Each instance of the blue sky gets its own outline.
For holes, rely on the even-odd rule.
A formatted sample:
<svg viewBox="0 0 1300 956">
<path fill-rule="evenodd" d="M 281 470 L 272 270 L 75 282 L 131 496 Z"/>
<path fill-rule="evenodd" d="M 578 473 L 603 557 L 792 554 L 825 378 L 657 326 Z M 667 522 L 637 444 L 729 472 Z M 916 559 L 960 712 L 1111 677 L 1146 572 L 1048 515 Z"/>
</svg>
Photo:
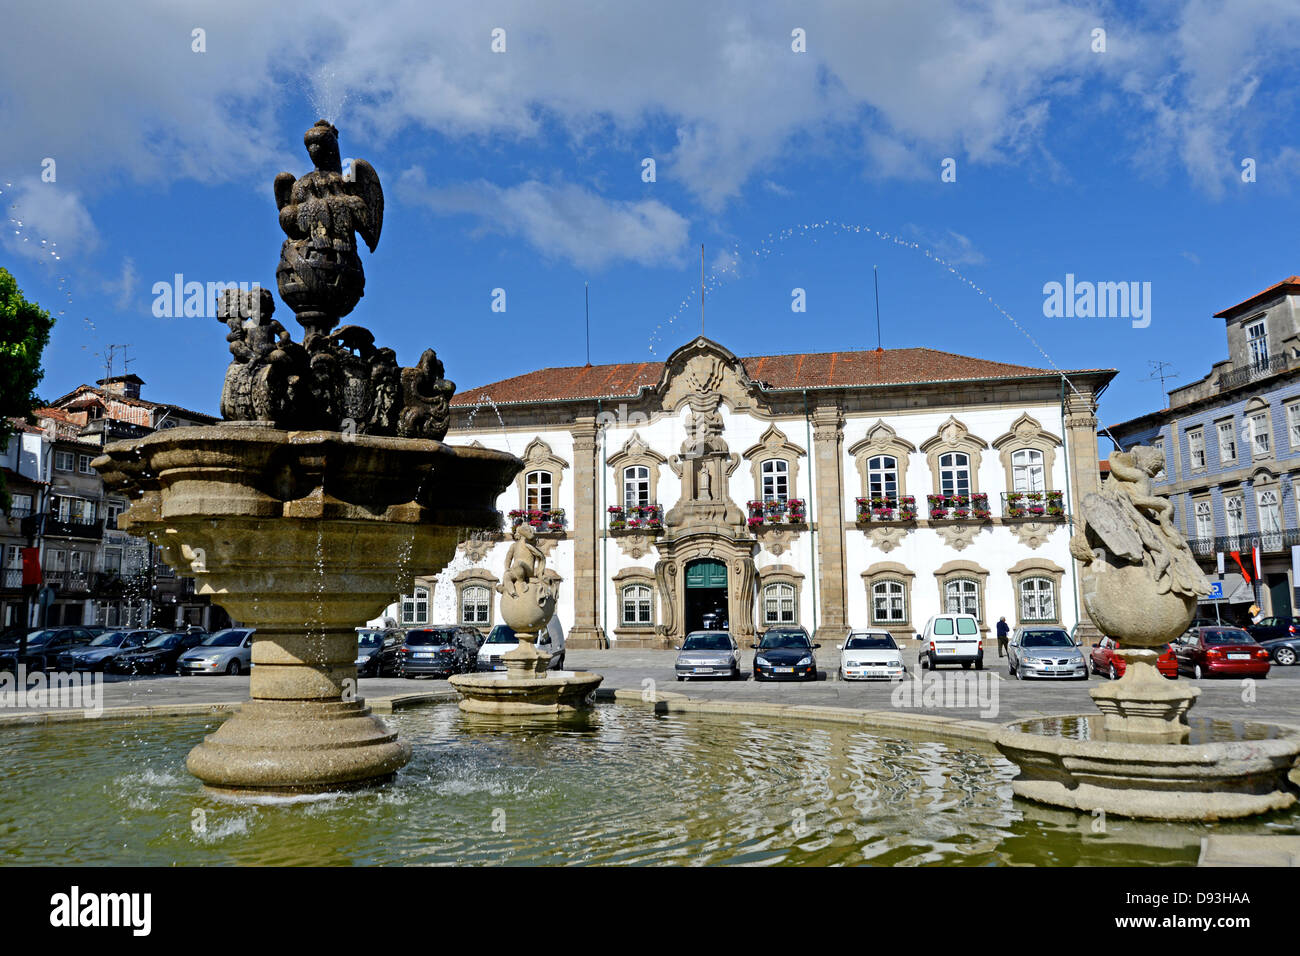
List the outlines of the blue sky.
<svg viewBox="0 0 1300 956">
<path fill-rule="evenodd" d="M 0 197 L 8 219 L 0 255 L 27 295 L 58 316 L 40 394 L 50 398 L 102 375 L 105 346 L 125 342 L 148 397 L 215 412 L 228 352 L 216 319 L 154 317 L 152 285 L 181 273 L 189 280 L 273 282 L 281 242 L 270 185 L 278 170 L 308 171 L 301 133 L 321 114 L 340 127 L 343 156 L 367 158 L 381 174 L 388 205 L 377 253 L 363 253 L 368 292 L 352 316 L 411 365 L 431 345 L 462 389 L 539 367 L 584 363 L 583 282 L 591 282 L 591 359 L 594 363 L 659 359 L 698 332 L 699 244 L 706 254 L 705 332 L 741 355 L 875 347 L 872 265 L 879 266 L 884 345 L 929 347 L 1035 366 L 1070 368 L 1113 367 L 1122 372 L 1103 400 L 1102 422 L 1120 421 L 1163 403 L 1147 361 L 1170 362 L 1174 386 L 1203 376 L 1227 348 L 1216 312 L 1299 270 L 1292 221 L 1300 153 L 1294 141 L 1300 5 L 1278 2 L 1113 4 L 1040 2 L 720 4 L 704 13 L 687 1 L 645 5 L 517 2 L 431 5 L 421 2 L 284 4 L 127 2 L 100 9 L 52 0 L 16 12 L 0 48 Z M 1128 318 L 1045 318 L 1043 285 L 1078 280 L 1151 283 L 1151 325 L 1135 329 Z M 792 289 L 805 289 L 807 312 L 791 312 Z M 490 311 L 495 288 L 506 290 L 506 313 Z M 505 29 L 506 52 L 491 52 L 493 29 Z M 956 160 L 956 182 L 940 181 L 945 158 Z M 319 11 L 306 29 L 293 20 L 298 9 Z M 644 158 L 655 158 L 656 182 L 642 181 Z M 55 159 L 55 182 L 40 180 L 45 159 Z M 804 30 L 806 53 L 791 50 L 794 29 Z M 1255 182 L 1242 182 L 1242 160 L 1254 160 Z"/>
</svg>

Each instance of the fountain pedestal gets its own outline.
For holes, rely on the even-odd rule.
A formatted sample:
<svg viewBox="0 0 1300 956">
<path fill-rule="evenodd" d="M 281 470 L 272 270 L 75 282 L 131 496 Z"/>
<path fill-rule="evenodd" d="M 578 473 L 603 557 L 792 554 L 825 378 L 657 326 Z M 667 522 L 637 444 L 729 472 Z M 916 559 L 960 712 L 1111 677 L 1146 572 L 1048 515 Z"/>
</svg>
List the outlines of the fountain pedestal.
<svg viewBox="0 0 1300 956">
<path fill-rule="evenodd" d="M 241 421 L 203 428 L 178 428 L 110 446 L 96 463 L 108 487 L 133 501 L 121 526 L 156 543 L 168 564 L 195 578 L 197 588 L 255 631 L 249 702 L 190 753 L 187 768 L 211 787 L 230 790 L 297 793 L 345 788 L 384 779 L 408 762 L 411 749 L 374 716 L 356 694 L 356 626 L 409 587 L 416 570 L 426 573 L 446 567 L 463 528 L 491 528 L 500 520 L 494 502 L 522 464 L 512 456 L 479 448 L 454 448 L 435 441 L 277 429 Z"/>
<path fill-rule="evenodd" d="M 1103 726 L 1112 740 L 1128 739 L 1136 743 L 1183 743 L 1189 736 L 1186 714 L 1200 695 L 1200 689 L 1166 679 L 1155 666 L 1160 653 L 1145 649 L 1119 649 L 1114 653 L 1126 661 L 1125 673 L 1121 679 L 1090 690 L 1090 696 L 1104 717 Z"/>
</svg>

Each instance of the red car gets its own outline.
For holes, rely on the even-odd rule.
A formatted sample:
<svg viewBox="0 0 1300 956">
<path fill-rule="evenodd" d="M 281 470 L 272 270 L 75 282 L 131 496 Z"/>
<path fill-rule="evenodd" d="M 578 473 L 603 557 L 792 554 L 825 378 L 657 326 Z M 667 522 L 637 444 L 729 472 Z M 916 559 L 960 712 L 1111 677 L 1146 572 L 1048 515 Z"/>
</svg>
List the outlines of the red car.
<svg viewBox="0 0 1300 956">
<path fill-rule="evenodd" d="M 1094 644 L 1091 653 L 1091 666 L 1094 673 L 1107 675 L 1113 680 L 1123 676 L 1126 666 L 1125 659 L 1115 654 L 1119 644 L 1112 638 L 1104 636 L 1098 644 Z M 1179 672 L 1178 660 L 1170 645 L 1164 645 L 1156 664 L 1157 670 L 1168 679 L 1176 679 Z"/>
<path fill-rule="evenodd" d="M 1270 668 L 1270 652 L 1259 645 L 1249 633 L 1239 628 L 1215 626 L 1202 626 L 1189 629 L 1174 645 L 1180 670 L 1189 672 L 1197 679 L 1211 676 L 1266 677 Z"/>
</svg>

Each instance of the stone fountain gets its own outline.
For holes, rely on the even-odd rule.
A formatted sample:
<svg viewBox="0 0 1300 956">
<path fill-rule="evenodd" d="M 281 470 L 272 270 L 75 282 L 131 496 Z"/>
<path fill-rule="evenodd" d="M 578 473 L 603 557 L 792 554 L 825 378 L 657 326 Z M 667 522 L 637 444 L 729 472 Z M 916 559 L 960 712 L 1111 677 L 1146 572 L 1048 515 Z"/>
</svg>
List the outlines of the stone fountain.
<svg viewBox="0 0 1300 956">
<path fill-rule="evenodd" d="M 355 160 L 352 180 L 342 176 L 337 129 L 322 119 L 303 137 L 315 168 L 300 179 L 282 172 L 273 184 L 284 240 L 276 279 L 280 295 L 305 331 L 299 343 L 273 317 L 275 302 L 268 290 L 223 292 L 219 308 L 232 356 L 221 398 L 222 425 L 161 430 L 142 439 L 111 444 L 95 462 L 108 488 L 132 502 L 121 526 L 156 543 L 166 564 L 196 579 L 198 588 L 255 631 L 249 702 L 190 753 L 186 767 L 211 787 L 235 791 L 312 792 L 362 785 L 389 777 L 409 760 L 410 748 L 373 715 L 356 693 L 356 626 L 411 586 L 414 575 L 446 567 L 465 529 L 499 529 L 502 518 L 494 505 L 523 464 L 504 452 L 444 445 L 453 388 L 433 350 L 426 350 L 415 368 L 399 368 L 393 350 L 375 347 L 372 333 L 357 325 L 336 327 L 364 295 L 364 276 L 354 234 L 374 250 L 383 224 L 383 197 L 378 176 L 367 161 Z"/>
<path fill-rule="evenodd" d="M 1233 724 L 1189 720 L 1188 713 L 1201 691 L 1178 681 L 1166 680 L 1155 668 L 1159 648 L 1181 636 L 1194 617 L 1197 600 L 1211 591 L 1185 540 L 1173 524 L 1171 502 L 1152 491 L 1151 480 L 1163 467 L 1163 453 L 1148 446 L 1110 454 L 1111 480 L 1082 500 L 1082 525 L 1071 541 L 1071 551 L 1081 566 L 1081 592 L 1088 615 L 1103 633 L 1117 640 L 1126 665 L 1123 678 L 1090 691 L 1101 714 L 1011 722 L 1000 733 L 996 746 L 1022 770 L 1012 784 L 1015 794 L 1046 804 L 1131 817 L 1170 820 L 1214 820 L 1246 816 L 1290 807 L 1297 801 L 1286 780 L 1300 750 L 1300 729 L 1253 722 Z"/>
<path fill-rule="evenodd" d="M 589 706 L 593 693 L 604 678 L 592 672 L 552 672 L 548 670 L 551 655 L 539 650 L 535 643 L 554 615 L 556 600 L 555 587 L 545 578 L 545 554 L 533 543 L 534 529 L 525 522 L 514 526 L 512 545 L 507 555 L 504 579 L 497 587 L 501 616 L 519 639 L 518 646 L 501 657 L 507 668 L 505 673 L 453 675 L 449 681 L 462 696 L 459 708 L 470 713 L 505 715 L 555 714 L 573 712 Z"/>
</svg>

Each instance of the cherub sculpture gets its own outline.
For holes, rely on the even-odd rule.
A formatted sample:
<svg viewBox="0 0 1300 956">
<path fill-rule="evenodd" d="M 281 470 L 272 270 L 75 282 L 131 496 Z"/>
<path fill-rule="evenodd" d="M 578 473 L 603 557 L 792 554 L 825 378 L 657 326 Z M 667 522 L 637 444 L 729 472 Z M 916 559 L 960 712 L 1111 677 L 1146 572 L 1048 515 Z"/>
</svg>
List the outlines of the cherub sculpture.
<svg viewBox="0 0 1300 956">
<path fill-rule="evenodd" d="M 353 234 L 359 234 L 373 253 L 382 229 L 384 198 L 377 173 L 367 161 L 359 159 L 352 161 L 353 179 L 343 177 L 336 128 L 325 120 L 318 120 L 303 138 L 315 168 L 300 179 L 285 171 L 275 177 L 274 189 L 280 224 L 286 236 L 276 277 L 281 297 L 294 311 L 300 323 L 307 329 L 309 352 L 312 334 L 326 335 L 341 317 L 350 313 L 364 293 L 364 274 Z"/>
<path fill-rule="evenodd" d="M 222 415 L 229 420 L 252 420 L 275 421 L 292 417 L 299 401 L 300 374 L 305 368 L 306 357 L 302 347 L 293 342 L 289 333 L 273 316 L 275 304 L 269 289 L 258 289 L 248 292 L 228 288 L 218 301 L 218 318 L 230 328 L 227 338 L 233 359 L 227 370 L 221 402 Z"/>
<path fill-rule="evenodd" d="M 1071 552 L 1086 569 L 1102 572 L 1108 567 L 1140 566 L 1148 571 L 1157 595 L 1171 593 L 1194 599 L 1208 595 L 1210 586 L 1183 537 L 1171 522 L 1172 506 L 1167 499 L 1152 492 L 1151 480 L 1163 467 L 1163 453 L 1149 446 L 1136 446 L 1126 452 L 1117 450 L 1110 455 L 1111 476 L 1100 492 L 1086 495 L 1082 503 L 1083 526 L 1070 541 Z"/>
<path fill-rule="evenodd" d="M 534 543 L 535 529 L 525 521 L 515 527 L 513 533 L 514 540 L 506 555 L 506 567 L 503 583 L 497 587 L 511 598 L 519 598 L 521 590 L 528 591 L 531 582 L 537 593 L 539 606 L 545 599 L 548 593 L 541 578 L 545 571 L 546 559 L 542 551 Z"/>
</svg>

